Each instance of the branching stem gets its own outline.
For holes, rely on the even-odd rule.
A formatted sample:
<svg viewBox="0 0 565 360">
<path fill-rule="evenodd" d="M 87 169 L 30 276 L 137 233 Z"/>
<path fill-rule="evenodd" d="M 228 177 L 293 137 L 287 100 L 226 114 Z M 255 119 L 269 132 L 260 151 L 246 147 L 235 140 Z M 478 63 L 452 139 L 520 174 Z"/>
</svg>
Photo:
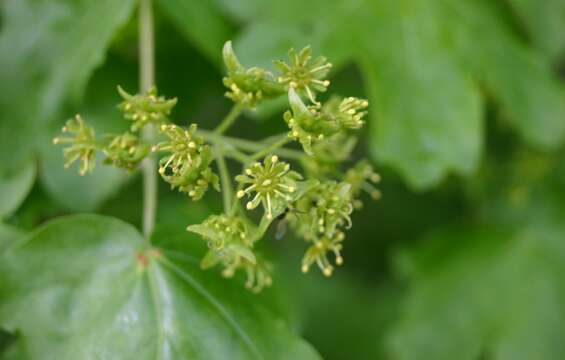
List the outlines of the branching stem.
<svg viewBox="0 0 565 360">
<path fill-rule="evenodd" d="M 292 140 L 286 135 L 288 134 L 282 134 L 279 139 L 273 142 L 269 145 L 256 152 L 251 156 L 253 160 L 259 159 L 271 153 L 273 153 L 286 144 Z"/>
<path fill-rule="evenodd" d="M 204 139 L 213 143 L 228 145 L 244 151 L 257 152 L 265 149 L 265 142 L 259 142 L 221 135 L 207 130 L 198 130 L 198 135 L 202 136 Z M 268 150 L 272 153 L 288 159 L 300 159 L 304 157 L 304 153 L 299 151 L 280 147 L 287 143 L 291 139 L 288 139 L 283 145 L 279 145 L 279 148 Z M 281 134 L 276 138 L 280 139 L 287 136 L 285 134 Z M 242 162 L 244 162 L 228 153 L 226 156 L 232 157 Z"/>
<path fill-rule="evenodd" d="M 214 131 L 214 133 L 219 134 L 221 134 L 228 130 L 231 125 L 232 125 L 242 112 L 243 108 L 239 103 L 235 103 L 229 113 L 226 116 Z"/>
</svg>

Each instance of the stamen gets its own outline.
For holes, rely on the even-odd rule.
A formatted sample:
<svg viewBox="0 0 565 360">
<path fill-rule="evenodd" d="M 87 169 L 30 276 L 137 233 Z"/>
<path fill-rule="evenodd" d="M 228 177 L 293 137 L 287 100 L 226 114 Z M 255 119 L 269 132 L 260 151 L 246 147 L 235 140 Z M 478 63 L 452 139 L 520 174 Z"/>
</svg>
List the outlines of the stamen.
<svg viewBox="0 0 565 360">
<path fill-rule="evenodd" d="M 271 198 L 269 193 L 267 193 L 267 219 L 271 220 L 273 218 L 272 214 L 271 203 Z"/>
<path fill-rule="evenodd" d="M 322 65 L 311 70 L 310 69 L 310 73 L 315 73 L 321 70 L 325 70 L 325 69 L 333 67 L 331 63 L 327 63 L 323 65 Z"/>
</svg>

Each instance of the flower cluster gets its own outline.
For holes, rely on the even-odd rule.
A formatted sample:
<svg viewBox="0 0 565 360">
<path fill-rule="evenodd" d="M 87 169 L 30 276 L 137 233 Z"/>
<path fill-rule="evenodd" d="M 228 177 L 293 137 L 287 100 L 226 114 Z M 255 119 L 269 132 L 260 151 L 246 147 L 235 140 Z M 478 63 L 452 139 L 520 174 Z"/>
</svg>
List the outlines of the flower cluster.
<svg viewBox="0 0 565 360">
<path fill-rule="evenodd" d="M 289 136 L 301 143 L 306 153 L 313 156 L 313 145 L 329 137 L 350 129 L 357 130 L 363 125 L 363 118 L 366 112 L 361 110 L 368 106 L 368 101 L 351 97 L 341 100 L 334 98 L 329 101 L 321 107 L 315 106 L 306 106 L 302 100 L 295 91 L 291 88 L 288 95 L 291 110 L 286 112 L 283 117 L 290 129 Z"/>
<path fill-rule="evenodd" d="M 264 99 L 268 99 L 277 97 L 285 93 L 285 88 L 278 84 L 273 74 L 266 70 L 258 67 L 245 68 L 239 61 L 233 50 L 230 40 L 224 45 L 223 52 L 223 56 L 227 71 L 227 75 L 223 80 L 224 84 L 228 89 L 226 96 L 235 102 L 240 104 L 245 107 L 254 108 L 258 103 Z"/>
<path fill-rule="evenodd" d="M 208 241 L 209 250 L 207 254 L 203 259 L 201 263 L 202 268 L 206 269 L 222 263 L 224 269 L 222 272 L 223 277 L 232 278 L 238 269 L 243 269 L 247 276 L 246 287 L 254 292 L 258 292 L 264 288 L 272 285 L 272 279 L 270 275 L 270 265 L 253 252 L 254 240 L 255 242 L 253 227 L 243 217 L 221 215 L 212 215 L 201 224 L 188 226 L 187 230 L 198 234 Z"/>
<path fill-rule="evenodd" d="M 325 275 L 331 275 L 333 271 L 327 256 L 327 252 L 334 252 L 336 259 L 336 264 L 340 265 L 344 262 L 340 252 L 342 248 L 341 242 L 345 239 L 344 230 L 350 228 L 352 224 L 350 216 L 353 210 L 352 185 L 346 182 L 326 181 L 321 183 L 310 191 L 296 203 L 297 210 L 301 215 L 289 220 L 296 233 L 306 241 L 314 243 L 307 251 L 303 259 L 303 271 L 307 272 L 311 264 L 316 263 Z"/>
<path fill-rule="evenodd" d="M 356 130 L 361 128 L 364 124 L 363 118 L 367 113 L 365 110 L 369 105 L 367 100 L 354 97 L 349 97 L 342 99 L 338 97 L 333 97 L 326 103 L 322 109 L 322 113 L 329 118 L 334 118 L 336 123 L 343 129 L 351 129 Z"/>
<path fill-rule="evenodd" d="M 257 67 L 245 68 L 239 61 L 229 41 L 223 47 L 223 58 L 227 71 L 227 75 L 223 81 L 228 90 L 226 96 L 242 106 L 252 108 L 256 106 L 264 99 L 270 99 L 278 97 L 287 93 L 289 89 L 293 89 L 310 100 L 316 106 L 321 105 L 316 100 L 316 93 L 321 93 L 326 91 L 331 82 L 326 78 L 332 66 L 324 57 L 320 56 L 313 60 L 309 45 L 298 52 L 293 49 L 288 50 L 289 63 L 279 60 L 272 61 L 280 72 L 277 76 L 265 69 Z"/>
<path fill-rule="evenodd" d="M 118 86 L 118 91 L 124 100 L 117 107 L 123 112 L 125 119 L 132 121 L 131 129 L 134 133 L 149 123 L 160 124 L 166 122 L 173 108 L 177 102 L 177 98 L 169 99 L 157 95 L 157 90 L 154 86 L 145 94 L 131 95 Z"/>
<path fill-rule="evenodd" d="M 96 150 L 100 148 L 100 144 L 97 142 L 94 129 L 88 126 L 81 116 L 77 114 L 73 119 L 68 120 L 62 130 L 63 133 L 67 133 L 73 136 L 60 136 L 53 139 L 53 144 L 70 144 L 63 152 L 65 161 L 64 165 L 66 169 L 73 163 L 78 160 L 80 161 L 79 175 L 84 175 L 94 169 L 96 162 Z"/>
<path fill-rule="evenodd" d="M 97 140 L 93 129 L 87 125 L 80 115 L 76 115 L 74 119 L 69 120 L 63 128 L 63 133 L 72 133 L 73 137 L 62 136 L 53 138 L 54 144 L 70 144 L 64 151 L 66 168 L 78 158 L 81 162 L 79 173 L 83 175 L 93 170 L 96 163 L 96 151 L 100 151 L 105 157 L 103 163 L 130 170 L 136 169 L 140 163 L 150 152 L 151 146 L 143 141 L 136 133 L 149 123 L 161 124 L 167 121 L 167 117 L 176 103 L 176 98 L 169 100 L 157 95 L 157 91 L 154 87 L 147 94 L 139 95 L 130 95 L 118 86 L 118 91 L 125 100 L 117 106 L 122 112 L 125 119 L 133 121 L 130 131 L 118 135 L 112 134 L 105 134 L 101 140 Z"/>
<path fill-rule="evenodd" d="M 368 106 L 367 100 L 351 97 L 331 97 L 323 103 L 315 97 L 327 91 L 330 83 L 326 78 L 332 66 L 324 57 L 313 58 L 311 48 L 289 51 L 290 62 L 274 61 L 279 73 L 275 74 L 258 67 L 244 68 L 234 53 L 230 41 L 223 47 L 223 58 L 227 71 L 223 81 L 228 90 L 226 94 L 236 104 L 214 131 L 198 130 L 196 123 L 186 127 L 170 123 L 169 116 L 177 101 L 159 96 L 155 88 L 144 94 L 131 95 L 118 86 L 123 101 L 118 106 L 125 119 L 131 122 L 130 131 L 117 135 L 106 135 L 97 140 L 93 129 L 87 125 L 79 115 L 67 122 L 62 132 L 69 135 L 55 138 L 53 142 L 68 144 L 64 151 L 66 167 L 79 159 L 81 175 L 94 169 L 97 150 L 105 156 L 104 163 L 130 170 L 136 169 L 142 160 L 152 153 L 160 153 L 158 173 L 172 188 L 184 193 L 194 201 L 201 199 L 211 187 L 222 191 L 223 213 L 209 216 L 203 223 L 188 226 L 187 230 L 201 236 L 208 244 L 208 251 L 200 265 L 205 269 L 220 265 L 224 277 L 230 278 L 240 271 L 246 275 L 245 287 L 256 293 L 272 284 L 271 265 L 256 250 L 258 240 L 268 236 L 272 225 L 278 223 L 275 238 L 279 238 L 281 225 L 289 225 L 295 234 L 309 245 L 302 259 L 302 271 L 307 273 L 314 264 L 328 277 L 344 262 L 342 254 L 346 230 L 352 226 L 351 213 L 362 206 L 360 196 L 366 191 L 376 200 L 382 195 L 374 186 L 381 178 L 367 161 L 361 160 L 351 167 L 344 166 L 352 160 L 357 139 L 353 131 L 363 127 Z M 223 136 L 244 109 L 254 108 L 266 99 L 273 99 L 281 96 L 288 96 L 289 108 L 282 116 L 290 131 L 276 136 L 277 140 L 252 141 Z M 139 131 L 151 123 L 159 130 L 154 139 L 139 135 Z M 228 161 L 235 160 L 243 164 L 241 173 L 232 178 Z M 260 207 L 264 210 L 256 222 L 252 221 L 256 214 L 246 211 Z M 292 169 L 286 158 L 301 166 L 303 175 Z M 300 143 L 299 148 L 284 148 L 293 139 Z"/>
<path fill-rule="evenodd" d="M 171 185 L 171 188 L 178 188 L 179 191 L 187 193 L 194 200 L 200 200 L 211 184 L 215 189 L 219 191 L 219 178 L 210 167 L 212 160 L 210 145 L 204 144 L 204 140 L 200 137 L 195 135 L 197 128 L 196 124 L 190 125 L 188 129 L 172 124 L 160 126 L 161 133 L 165 135 L 168 139 L 153 146 L 152 150 L 166 152 L 170 154 L 159 159 L 159 172 L 163 179 Z"/>
</svg>

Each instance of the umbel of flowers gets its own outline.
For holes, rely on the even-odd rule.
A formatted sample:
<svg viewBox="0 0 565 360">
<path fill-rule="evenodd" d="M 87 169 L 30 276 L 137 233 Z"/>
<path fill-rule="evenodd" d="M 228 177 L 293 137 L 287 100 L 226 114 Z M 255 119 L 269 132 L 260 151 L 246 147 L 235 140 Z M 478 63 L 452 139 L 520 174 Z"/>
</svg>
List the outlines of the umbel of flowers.
<svg viewBox="0 0 565 360">
<path fill-rule="evenodd" d="M 300 266 L 305 274 L 315 265 L 328 277 L 344 262 L 343 249 L 347 231 L 352 225 L 352 212 L 362 207 L 362 198 L 364 191 L 376 200 L 382 195 L 375 185 L 381 180 L 368 161 L 354 159 L 352 155 L 358 133 L 363 127 L 369 103 L 364 99 L 333 95 L 323 102 L 319 95 L 328 91 L 330 82 L 327 78 L 332 66 L 324 57 L 313 58 L 310 46 L 298 51 L 291 49 L 288 53 L 289 62 L 274 60 L 277 73 L 258 67 L 246 67 L 240 63 L 229 40 L 222 49 L 226 72 L 223 82 L 227 89 L 226 96 L 234 102 L 232 109 L 217 128 L 211 131 L 199 130 L 197 124 L 180 125 L 171 121 L 170 116 L 177 100 L 164 98 L 154 87 L 146 93 L 133 95 L 118 87 L 123 100 L 118 106 L 130 128 L 122 134 L 106 134 L 99 137 L 79 114 L 68 121 L 53 143 L 66 145 L 64 151 L 65 167 L 79 161 L 79 172 L 82 176 L 95 169 L 98 153 L 103 163 L 133 171 L 139 169 L 144 158 L 158 155 L 159 174 L 163 180 L 193 201 L 201 200 L 211 187 L 222 193 L 224 208 L 221 214 L 212 214 L 200 224 L 188 225 L 187 230 L 199 235 L 208 244 L 208 252 L 201 261 L 203 269 L 221 265 L 223 277 L 231 278 L 241 271 L 246 277 L 245 287 L 256 292 L 272 284 L 272 266 L 261 251 L 262 244 L 272 238 L 274 223 L 286 222 L 295 236 L 308 244 Z M 252 110 L 264 101 L 286 96 L 289 108 L 281 117 L 289 131 L 257 142 L 229 137 L 223 135 L 245 110 Z M 142 129 L 153 126 L 159 134 L 155 140 L 142 137 Z M 230 175 L 232 162 L 240 162 L 241 173 L 235 176 Z"/>
</svg>

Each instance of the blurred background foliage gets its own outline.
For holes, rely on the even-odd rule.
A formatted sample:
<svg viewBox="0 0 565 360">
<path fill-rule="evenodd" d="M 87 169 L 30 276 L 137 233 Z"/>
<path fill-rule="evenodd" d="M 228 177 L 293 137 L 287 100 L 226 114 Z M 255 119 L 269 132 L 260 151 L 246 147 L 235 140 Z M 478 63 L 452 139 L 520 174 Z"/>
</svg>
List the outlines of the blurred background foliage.
<svg viewBox="0 0 565 360">
<path fill-rule="evenodd" d="M 196 121 L 202 128 L 213 128 L 230 108 L 229 100 L 223 97 L 221 47 L 230 38 L 244 65 L 272 67 L 270 60 L 284 58 L 289 47 L 310 46 L 333 61 L 332 85 L 334 92 L 369 98 L 370 118 L 357 156 L 368 153 L 383 176 L 383 199 L 375 203 L 366 198 L 364 210 L 354 214 L 354 225 L 344 251 L 346 265 L 329 280 L 317 274 L 301 275 L 298 260 L 305 245 L 291 238 L 268 242 L 268 250 L 276 259 L 279 291 L 293 311 L 297 328 L 326 359 L 562 359 L 565 348 L 565 165 L 563 154 L 565 131 L 565 0 L 337 0 L 333 1 L 187 0 L 156 0 L 157 82 L 161 93 L 180 98 L 173 116 L 180 125 Z M 127 174 L 102 165 L 92 175 L 81 177 L 64 169 L 60 149 L 51 145 L 52 136 L 78 109 L 100 132 L 123 130 L 126 126 L 115 107 L 118 101 L 116 84 L 133 91 L 137 88 L 137 27 L 134 1 L 98 0 L 4 0 L 0 5 L 0 220 L 0 249 L 47 220 L 69 213 L 97 211 L 140 226 L 141 181 L 138 173 Z M 183 232 L 185 225 L 200 221 L 220 206 L 217 194 L 195 204 L 161 186 L 157 232 L 185 237 L 187 242 L 200 241 Z M 231 134 L 259 138 L 286 130 L 280 115 L 286 104 L 274 102 L 248 114 Z"/>
</svg>

